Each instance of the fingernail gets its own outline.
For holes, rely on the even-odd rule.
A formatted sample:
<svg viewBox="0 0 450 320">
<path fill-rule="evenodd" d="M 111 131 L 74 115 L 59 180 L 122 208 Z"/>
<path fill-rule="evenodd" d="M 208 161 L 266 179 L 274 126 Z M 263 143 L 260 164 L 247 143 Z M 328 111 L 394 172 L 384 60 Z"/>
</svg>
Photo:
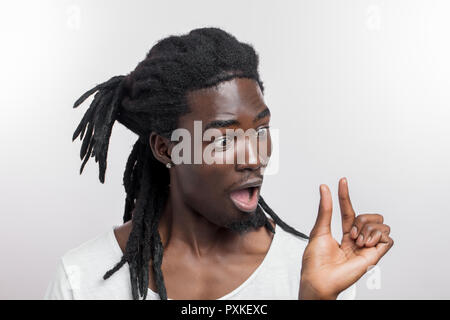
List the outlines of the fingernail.
<svg viewBox="0 0 450 320">
<path fill-rule="evenodd" d="M 363 241 L 363 234 L 360 234 L 358 238 L 358 240 L 362 245 Z"/>
<path fill-rule="evenodd" d="M 366 243 L 370 243 L 370 242 L 372 238 L 373 237 L 369 236 L 366 242 Z"/>
<path fill-rule="evenodd" d="M 351 233 L 352 237 L 356 237 L 357 233 L 357 227 L 355 226 L 353 226 L 351 230 Z"/>
</svg>

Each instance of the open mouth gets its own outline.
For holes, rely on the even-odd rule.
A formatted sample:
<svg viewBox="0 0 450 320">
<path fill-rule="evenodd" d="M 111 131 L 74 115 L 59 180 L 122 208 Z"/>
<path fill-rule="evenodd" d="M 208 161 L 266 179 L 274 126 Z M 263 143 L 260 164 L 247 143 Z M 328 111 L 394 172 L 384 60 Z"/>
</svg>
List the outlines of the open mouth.
<svg viewBox="0 0 450 320">
<path fill-rule="evenodd" d="M 242 189 L 230 193 L 230 197 L 235 206 L 241 211 L 246 212 L 251 212 L 255 211 L 258 203 L 259 193 L 260 187 L 250 187 Z"/>
</svg>

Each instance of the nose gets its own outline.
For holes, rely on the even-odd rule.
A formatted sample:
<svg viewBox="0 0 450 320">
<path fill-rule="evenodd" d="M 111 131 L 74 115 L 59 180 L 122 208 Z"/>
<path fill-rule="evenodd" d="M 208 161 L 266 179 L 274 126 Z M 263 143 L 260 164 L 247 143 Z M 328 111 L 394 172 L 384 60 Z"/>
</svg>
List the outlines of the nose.
<svg viewBox="0 0 450 320">
<path fill-rule="evenodd" d="M 265 165 L 265 161 L 262 158 L 258 152 L 258 139 L 253 136 L 245 136 L 240 139 L 239 138 L 237 142 L 236 155 L 236 168 L 238 171 L 245 170 L 252 170 L 252 171 L 260 169 L 261 167 Z"/>
</svg>

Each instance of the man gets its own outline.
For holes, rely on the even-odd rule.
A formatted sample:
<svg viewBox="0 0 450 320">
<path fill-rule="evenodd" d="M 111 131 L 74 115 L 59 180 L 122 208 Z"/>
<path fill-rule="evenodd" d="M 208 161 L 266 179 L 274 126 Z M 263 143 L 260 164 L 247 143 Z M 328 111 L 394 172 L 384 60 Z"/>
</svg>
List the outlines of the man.
<svg viewBox="0 0 450 320">
<path fill-rule="evenodd" d="M 346 178 L 339 181 L 339 198 L 342 216 L 343 238 L 340 245 L 331 236 L 330 227 L 332 203 L 329 188 L 322 184 L 320 188 L 321 197 L 316 224 L 308 237 L 283 222 L 260 196 L 264 171 L 272 150 L 269 126 L 270 112 L 263 99 L 264 87 L 258 73 L 258 57 L 253 48 L 218 28 L 194 29 L 188 35 L 168 37 L 158 42 L 133 72 L 126 76 L 114 77 L 88 91 L 75 104 L 75 108 L 92 94 L 97 92 L 73 137 L 84 137 L 81 152 L 83 162 L 80 174 L 91 155 L 99 162 L 100 181 L 104 182 L 108 144 L 113 125 L 116 119 L 139 136 L 128 159 L 124 175 L 124 185 L 126 193 L 124 224 L 66 253 L 61 259 L 56 277 L 47 291 L 46 298 L 84 299 L 336 299 L 339 294 L 354 283 L 391 248 L 393 242 L 381 215 L 369 214 L 356 216 L 349 198 Z M 208 139 L 198 139 L 199 134 L 203 135 L 214 130 Z M 181 139 L 174 139 L 180 131 L 188 134 Z M 250 136 L 242 136 L 241 132 L 251 132 Z M 206 154 L 211 161 L 203 162 Z"/>
</svg>

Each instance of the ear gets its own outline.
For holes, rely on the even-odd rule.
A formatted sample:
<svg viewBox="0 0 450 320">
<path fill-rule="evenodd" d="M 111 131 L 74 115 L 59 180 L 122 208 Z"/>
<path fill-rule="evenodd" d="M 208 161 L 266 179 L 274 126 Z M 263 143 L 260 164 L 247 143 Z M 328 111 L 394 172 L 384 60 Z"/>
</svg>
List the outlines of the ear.
<svg viewBox="0 0 450 320">
<path fill-rule="evenodd" d="M 165 165 L 167 163 L 171 161 L 171 151 L 172 147 L 171 145 L 171 141 L 166 138 L 161 136 L 154 132 L 150 133 L 149 142 L 153 154 L 156 159 Z"/>
</svg>

